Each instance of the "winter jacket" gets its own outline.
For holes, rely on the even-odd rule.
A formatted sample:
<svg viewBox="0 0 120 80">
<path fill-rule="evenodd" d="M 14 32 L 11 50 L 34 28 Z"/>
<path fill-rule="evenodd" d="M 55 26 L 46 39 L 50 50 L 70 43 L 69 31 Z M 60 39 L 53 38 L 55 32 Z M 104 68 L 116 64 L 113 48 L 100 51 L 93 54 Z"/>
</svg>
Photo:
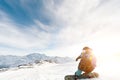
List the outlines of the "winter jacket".
<svg viewBox="0 0 120 80">
<path fill-rule="evenodd" d="M 80 57 L 81 55 L 81 60 L 79 64 L 78 69 L 79 69 L 85 72 L 86 73 L 92 72 L 94 70 L 96 66 L 96 58 L 91 51 L 86 51 L 82 53 L 81 53 Z"/>
</svg>

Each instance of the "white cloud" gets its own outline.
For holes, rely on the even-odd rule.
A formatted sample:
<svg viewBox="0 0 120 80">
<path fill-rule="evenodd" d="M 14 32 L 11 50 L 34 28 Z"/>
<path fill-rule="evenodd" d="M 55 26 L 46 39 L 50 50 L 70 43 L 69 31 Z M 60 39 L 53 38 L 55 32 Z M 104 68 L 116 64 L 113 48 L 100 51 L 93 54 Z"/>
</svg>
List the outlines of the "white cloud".
<svg viewBox="0 0 120 80">
<path fill-rule="evenodd" d="M 45 48 L 49 43 L 51 36 L 50 34 L 43 32 L 41 32 L 35 28 L 31 28 L 28 30 L 24 30 L 25 32 L 22 31 L 17 28 L 16 27 L 16 26 L 9 23 L 8 24 L 6 23 L 0 24 L 1 27 L 0 28 L 0 36 L 1 40 L 0 41 L 1 43 L 9 45 L 14 47 L 23 48 L 35 48 L 33 47 Z M 2 25 L 4 24 L 5 24 L 6 25 Z"/>
<path fill-rule="evenodd" d="M 52 54 L 55 53 L 59 53 L 58 55 L 62 54 L 67 55 L 72 55 L 77 51 L 78 51 L 85 45 L 92 46 L 90 47 L 97 48 L 101 48 L 104 50 L 103 48 L 107 47 L 111 48 L 110 49 L 114 49 L 113 52 L 116 50 L 119 51 L 118 46 L 119 48 L 120 42 L 117 40 L 120 40 L 119 33 L 120 35 L 120 22 L 119 24 L 120 19 L 119 2 L 118 4 L 119 0 L 106 0 L 105 2 L 101 2 L 101 0 L 65 0 L 63 4 L 62 4 L 60 8 L 58 8 L 56 15 L 58 15 L 65 23 L 64 22 L 64 27 L 59 33 L 57 36 L 57 40 L 58 48 L 57 48 L 48 52 Z M 108 48 L 107 50 L 106 48 L 106 53 L 108 49 L 109 50 Z M 79 46 L 79 50 L 77 50 L 78 48 Z M 104 45 L 105 47 L 102 48 Z M 76 48 L 75 50 L 75 47 L 76 45 Z M 107 55 L 109 53 L 108 51 Z"/>
<path fill-rule="evenodd" d="M 50 2 L 48 0 L 46 6 L 45 7 L 46 11 L 48 10 L 49 13 L 45 13 L 45 14 L 54 19 L 55 23 L 50 26 L 45 25 L 43 24 L 39 21 L 35 19 L 34 18 L 35 23 L 38 27 L 34 26 L 36 25 L 31 25 L 32 27 L 26 30 L 19 30 L 13 22 L 6 17 L 5 15 L 5 13 L 3 18 L 6 19 L 2 22 L 0 22 L 0 38 L 1 38 L 0 42 L 9 45 L 13 45 L 14 47 L 25 48 L 40 48 L 44 49 L 45 48 L 50 44 L 54 37 L 54 45 L 56 45 L 56 47 L 54 49 L 43 51 L 44 52 L 48 53 L 50 55 L 67 55 L 72 56 L 77 54 L 81 54 L 79 52 L 82 48 L 84 45 L 88 45 L 94 48 L 96 47 L 96 49 L 101 47 L 104 46 L 106 46 L 102 48 L 104 48 L 109 46 L 113 46 L 109 49 L 111 49 L 115 47 L 117 51 L 120 44 L 119 40 L 120 40 L 119 36 L 120 32 L 120 28 L 119 27 L 120 25 L 119 20 L 120 22 L 119 0 L 105 0 L 104 2 L 100 2 L 104 0 L 64 0 L 64 2 L 58 6 L 57 7 L 53 1 Z M 48 33 L 54 31 L 58 26 L 56 27 L 57 22 L 63 26 L 58 34 Z M 46 31 L 46 32 L 38 30 L 40 28 Z M 51 12 L 54 15 L 50 15 Z M 49 2 L 50 3 L 51 4 L 47 5 Z M 111 51 L 116 51 L 114 50 L 113 50 Z M 107 45 L 110 44 L 112 45 Z M 9 38 L 8 36 L 9 34 Z"/>
<path fill-rule="evenodd" d="M 64 19 L 67 23 L 66 27 L 61 31 L 60 35 L 60 39 L 62 39 L 66 41 L 67 40 L 68 42 L 73 40 L 77 41 L 75 40 L 82 40 L 82 38 L 90 37 L 91 36 L 96 34 L 96 32 L 100 31 L 102 33 L 107 33 L 105 32 L 111 29 L 113 30 L 113 33 L 117 31 L 118 31 L 119 27 L 120 23 L 119 25 L 119 20 L 120 18 L 119 13 L 120 13 L 119 9 L 118 5 L 119 6 L 117 2 L 119 0 L 109 2 L 103 5 L 101 3 L 101 5 L 99 8 L 98 6 L 100 2 L 100 0 L 75 0 L 77 1 L 72 0 L 68 1 L 69 0 L 65 0 L 65 2 L 62 6 L 62 7 L 59 12 L 59 14 L 63 14 L 60 16 L 63 17 L 63 21 Z M 103 31 L 102 30 L 102 29 L 107 29 Z M 114 8 L 113 6 L 114 4 Z M 109 33 L 111 33 L 110 31 Z"/>
<path fill-rule="evenodd" d="M 34 25 L 26 26 L 25 26 L 15 23 L 9 15 L 1 10 L 0 11 L 0 18 L 1 16 L 0 21 L 0 42 L 1 46 L 0 50 L 0 54 L 25 54 L 29 52 L 30 53 L 35 52 L 39 52 L 47 48 L 48 48 L 48 47 L 51 43 L 52 37 L 53 39 L 54 32 L 57 28 L 57 27 L 53 25 L 57 25 L 55 24 L 48 26 L 44 24 L 36 19 L 34 19 L 32 20 L 36 22 L 35 23 Z M 15 7 L 15 5 L 11 4 L 11 2 L 8 3 L 13 7 Z M 20 4 L 22 5 L 26 8 L 25 4 Z M 51 6 L 50 6 L 49 9 L 53 7 Z M 28 13 L 28 15 L 31 14 L 33 13 Z M 47 15 L 49 13 L 48 11 Z M 43 5 L 42 7 L 44 7 Z"/>
<path fill-rule="evenodd" d="M 42 49 L 46 48 L 49 44 L 51 40 L 52 36 L 52 35 L 43 31 L 40 31 L 35 25 L 31 25 L 28 29 L 27 27 L 25 28 L 20 28 L 7 16 L 4 15 L 6 14 L 1 14 L 0 16 L 2 16 L 4 20 L 1 19 L 0 26 L 0 44 L 5 45 L 11 47 L 23 49 L 37 49 L 35 48 L 40 49 Z M 22 25 L 21 27 L 23 27 Z"/>
<path fill-rule="evenodd" d="M 57 31 L 57 27 L 54 25 L 47 25 L 42 23 L 38 20 L 34 20 L 34 21 L 36 25 L 37 26 L 44 31 L 48 33 L 54 33 L 55 31 L 56 29 Z"/>
</svg>

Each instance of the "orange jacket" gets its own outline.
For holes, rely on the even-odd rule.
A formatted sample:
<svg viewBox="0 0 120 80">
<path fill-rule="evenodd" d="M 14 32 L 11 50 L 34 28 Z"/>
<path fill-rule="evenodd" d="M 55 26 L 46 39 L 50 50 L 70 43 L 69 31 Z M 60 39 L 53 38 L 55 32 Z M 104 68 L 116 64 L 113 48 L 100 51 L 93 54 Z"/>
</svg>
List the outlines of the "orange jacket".
<svg viewBox="0 0 120 80">
<path fill-rule="evenodd" d="M 96 66 L 96 58 L 91 51 L 88 51 L 84 52 L 80 55 L 81 59 L 80 63 L 79 64 L 78 68 L 86 73 L 92 72 Z"/>
</svg>

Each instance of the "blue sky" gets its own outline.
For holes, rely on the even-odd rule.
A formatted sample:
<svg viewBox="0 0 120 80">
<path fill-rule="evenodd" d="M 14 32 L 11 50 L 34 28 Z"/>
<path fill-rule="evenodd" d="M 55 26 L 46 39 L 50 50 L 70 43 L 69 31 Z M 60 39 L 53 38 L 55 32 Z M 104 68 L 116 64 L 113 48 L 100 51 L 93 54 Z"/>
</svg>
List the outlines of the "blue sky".
<svg viewBox="0 0 120 80">
<path fill-rule="evenodd" d="M 120 44 L 119 39 L 120 41 L 119 35 L 120 37 L 120 25 L 119 20 L 120 22 L 119 0 L 113 0 L 115 1 L 109 0 L 75 0 L 77 1 L 71 0 L 20 0 L 0 0 L 0 55 L 25 55 L 31 53 L 37 52 L 40 53 L 44 53 L 48 55 L 69 56 L 74 56 L 80 54 L 80 52 L 83 46 L 89 46 L 95 49 L 96 53 L 100 52 L 101 50 L 107 53 L 108 50 L 111 49 L 110 53 L 116 53 L 120 52 L 119 50 Z"/>
<path fill-rule="evenodd" d="M 46 4 L 47 3 L 51 2 L 47 0 L 46 1 L 42 0 L 35 0 L 31 1 L 27 0 L 16 0 L 18 1 L 14 0 L 9 1 L 7 0 L 1 0 L 0 3 L 0 9 L 6 13 L 7 13 L 7 14 L 15 23 L 24 25 L 28 26 L 32 24 L 35 24 L 33 19 L 37 19 L 38 20 L 44 24 L 49 25 L 54 23 L 53 19 L 52 19 L 54 15 L 54 13 L 52 13 L 48 8 L 47 10 Z M 54 0 L 55 4 L 58 4 L 57 5 L 59 4 L 55 1 L 57 0 Z M 50 4 L 48 5 L 47 6 L 48 6 L 52 5 Z M 55 5 L 52 7 L 57 6 Z M 59 0 L 57 1 L 61 2 Z"/>
<path fill-rule="evenodd" d="M 29 42 L 33 42 L 33 45 L 34 45 L 34 41 L 37 44 L 38 41 L 39 45 L 42 45 L 40 48 L 38 47 L 40 46 L 36 47 L 35 48 L 35 51 L 37 47 L 39 49 L 44 49 L 49 48 L 49 44 L 51 48 L 52 46 L 53 48 L 54 44 L 51 40 L 55 38 L 50 36 L 53 35 L 59 31 L 59 26 L 61 26 L 60 22 L 58 23 L 56 18 L 57 18 L 52 10 L 49 9 L 49 6 L 54 8 L 55 7 L 56 9 L 58 5 L 59 7 L 60 1 L 58 0 L 54 0 L 54 4 L 52 4 L 52 2 L 48 0 L 44 1 L 45 0 L 36 0 L 32 1 L 26 0 L 10 0 L 12 1 L 4 0 L 0 0 L 0 15 L 2 18 L 0 20 L 4 22 L 3 26 L 2 24 L 1 26 L 1 30 L 0 30 L 3 35 L 3 36 L 10 37 L 10 39 L 15 41 L 7 41 L 5 42 L 1 40 L 1 48 L 6 48 L 6 51 L 9 47 L 9 49 L 18 50 L 26 50 L 24 47 L 28 49 L 29 47 L 32 48 L 34 48 L 32 45 L 30 46 L 29 43 Z M 18 37 L 21 39 L 23 39 L 21 42 L 21 40 L 17 40 L 11 39 L 11 38 L 15 38 Z M 28 45 L 29 46 L 24 46 L 24 43 L 22 48 L 22 45 L 22 44 L 25 40 L 26 45 Z M 20 45 L 15 43 L 20 43 L 21 45 L 21 46 L 18 46 Z M 27 38 L 28 36 L 29 40 L 27 40 Z M 47 44 L 47 39 L 49 40 Z M 44 47 L 44 46 L 45 45 L 43 44 L 48 45 Z M 2 31 L 5 30 L 6 32 Z M 32 39 L 35 38 L 36 40 Z M 45 42 L 44 40 L 45 37 Z M 40 39 L 40 43 L 39 41 Z M 50 40 L 50 44 L 49 42 Z M 13 42 L 13 45 L 12 43 Z"/>
</svg>

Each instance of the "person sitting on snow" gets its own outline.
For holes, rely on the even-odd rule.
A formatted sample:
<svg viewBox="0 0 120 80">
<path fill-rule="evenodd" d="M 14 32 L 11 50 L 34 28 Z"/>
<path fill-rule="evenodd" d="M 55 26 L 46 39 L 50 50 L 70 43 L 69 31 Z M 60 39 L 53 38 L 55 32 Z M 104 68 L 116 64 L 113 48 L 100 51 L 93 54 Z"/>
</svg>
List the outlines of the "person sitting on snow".
<svg viewBox="0 0 120 80">
<path fill-rule="evenodd" d="M 87 47 L 84 47 L 82 51 L 81 55 L 76 58 L 76 61 L 78 61 L 78 59 L 81 59 L 78 66 L 78 69 L 75 73 L 75 75 L 79 76 L 83 73 L 81 72 L 84 72 L 84 74 L 89 74 L 90 73 L 95 69 L 96 65 L 96 58 L 93 53 L 91 48 Z"/>
</svg>

